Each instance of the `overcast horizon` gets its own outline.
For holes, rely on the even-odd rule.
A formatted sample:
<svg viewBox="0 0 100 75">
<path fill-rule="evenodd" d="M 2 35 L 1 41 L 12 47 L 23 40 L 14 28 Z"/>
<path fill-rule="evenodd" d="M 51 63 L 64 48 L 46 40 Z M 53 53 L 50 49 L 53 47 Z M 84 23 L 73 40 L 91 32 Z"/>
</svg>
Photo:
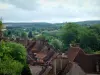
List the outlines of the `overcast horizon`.
<svg viewBox="0 0 100 75">
<path fill-rule="evenodd" d="M 100 20 L 100 0 L 0 0 L 0 17 L 4 18 L 3 19 L 3 22 L 43 22 L 54 23 L 71 22 L 83 21 L 90 20 Z"/>
</svg>

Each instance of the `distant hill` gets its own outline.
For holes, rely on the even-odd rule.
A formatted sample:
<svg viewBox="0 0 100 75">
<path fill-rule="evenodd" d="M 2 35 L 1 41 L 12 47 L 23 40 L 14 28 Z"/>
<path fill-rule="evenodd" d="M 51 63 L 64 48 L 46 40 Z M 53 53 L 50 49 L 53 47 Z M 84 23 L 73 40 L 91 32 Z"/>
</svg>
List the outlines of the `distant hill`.
<svg viewBox="0 0 100 75">
<path fill-rule="evenodd" d="M 76 23 L 80 25 L 89 25 L 100 24 L 100 20 L 92 20 L 90 21 L 85 21 L 73 22 L 71 23 Z M 54 24 L 59 26 L 60 24 L 60 26 L 66 24 L 64 23 L 56 23 Z M 70 22 L 65 22 L 68 23 Z"/>
<path fill-rule="evenodd" d="M 48 27 L 52 28 L 50 27 L 56 27 L 54 25 L 50 23 L 40 22 L 35 22 L 33 23 L 4 23 L 4 25 L 6 25 L 8 27 L 29 27 L 42 28 L 50 28 Z"/>
<path fill-rule="evenodd" d="M 92 20 L 90 21 L 85 21 L 75 22 L 73 22 L 78 24 L 81 25 L 89 25 L 100 24 L 100 20 Z"/>
<path fill-rule="evenodd" d="M 7 27 L 32 27 L 32 26 L 36 28 L 52 28 L 52 27 L 60 27 L 60 26 L 63 26 L 65 23 L 54 23 L 53 25 L 52 23 L 46 23 L 46 22 L 30 22 L 30 23 L 24 23 L 24 22 L 23 23 L 4 23 L 4 25 L 6 25 Z M 100 20 L 92 20 L 92 21 L 80 21 L 80 22 L 73 22 L 73 23 L 76 23 L 80 25 L 94 25 L 94 24 L 100 24 Z M 67 23 L 67 22 L 66 23 Z"/>
<path fill-rule="evenodd" d="M 23 22 L 19 23 L 21 22 L 15 23 L 17 22 L 14 23 L 10 22 L 8 23 L 3 23 L 7 26 L 26 26 L 39 25 L 51 25 L 51 23 L 39 22 L 28 22 L 30 23 L 26 22 Z"/>
</svg>

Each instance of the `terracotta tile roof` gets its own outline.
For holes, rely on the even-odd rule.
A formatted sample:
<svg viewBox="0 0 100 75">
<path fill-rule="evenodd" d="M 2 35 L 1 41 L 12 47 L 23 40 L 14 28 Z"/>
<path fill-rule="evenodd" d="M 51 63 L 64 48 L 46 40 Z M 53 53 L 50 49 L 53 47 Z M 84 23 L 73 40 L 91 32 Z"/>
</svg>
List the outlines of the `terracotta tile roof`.
<svg viewBox="0 0 100 75">
<path fill-rule="evenodd" d="M 37 63 L 42 63 L 47 61 L 51 59 L 55 52 L 51 47 L 48 47 L 50 46 L 46 43 L 44 42 L 46 41 L 42 41 L 38 40 L 37 41 L 30 43 L 28 47 L 27 46 L 28 53 L 33 59 L 37 59 Z M 34 56 L 33 58 L 35 52 L 36 54 L 35 58 Z"/>
<path fill-rule="evenodd" d="M 48 54 L 45 54 L 41 52 L 39 52 L 38 54 L 37 52 L 37 57 L 41 59 L 42 59 Z"/>
</svg>

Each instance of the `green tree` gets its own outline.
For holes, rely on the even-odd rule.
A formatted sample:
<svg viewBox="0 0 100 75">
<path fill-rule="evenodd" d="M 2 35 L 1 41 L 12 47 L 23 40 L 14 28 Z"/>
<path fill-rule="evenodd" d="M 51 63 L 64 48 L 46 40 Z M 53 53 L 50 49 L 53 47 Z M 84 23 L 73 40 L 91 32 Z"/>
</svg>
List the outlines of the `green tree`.
<svg viewBox="0 0 100 75">
<path fill-rule="evenodd" d="M 0 75 L 20 75 L 23 68 L 26 63 L 26 51 L 25 47 L 20 44 L 15 43 L 11 42 L 7 42 L 1 41 L 0 44 Z"/>
<path fill-rule="evenodd" d="M 28 36 L 26 32 L 25 31 L 21 33 L 21 38 L 26 39 Z"/>
<path fill-rule="evenodd" d="M 47 38 L 42 34 L 38 34 L 38 36 L 37 34 L 35 38 L 38 40 L 45 40 Z"/>
<path fill-rule="evenodd" d="M 20 75 L 23 67 L 24 65 L 19 62 L 12 59 L 13 58 L 9 58 L 5 60 L 1 60 L 0 63 L 0 75 Z"/>
<path fill-rule="evenodd" d="M 66 46 L 67 47 L 69 47 L 69 44 L 73 41 L 77 43 L 78 41 L 79 43 L 79 36 L 78 38 L 79 32 L 79 30 L 80 26 L 74 23 L 66 23 L 61 29 L 61 33 L 60 31 L 61 36 L 60 34 L 61 39 Z"/>
<path fill-rule="evenodd" d="M 100 24 L 95 24 L 97 25 L 93 25 L 89 27 L 89 28 L 95 32 L 96 34 L 100 35 Z"/>
<path fill-rule="evenodd" d="M 35 31 L 37 29 L 34 27 L 32 27 L 32 31 Z"/>
<path fill-rule="evenodd" d="M 98 42 L 97 44 L 98 44 L 96 47 L 97 50 L 100 50 L 100 24 L 96 24 L 89 27 L 89 28 L 92 32 L 93 33 L 96 35 L 96 38 Z M 98 48 L 97 49 L 97 47 L 98 47 Z"/>
<path fill-rule="evenodd" d="M 52 39 L 50 43 L 56 50 L 57 51 L 63 51 L 63 44 L 60 40 L 56 39 Z"/>
<path fill-rule="evenodd" d="M 32 31 L 31 30 L 28 34 L 28 37 L 31 38 L 33 37 Z"/>
<path fill-rule="evenodd" d="M 4 26 L 1 20 L 0 21 L 0 37 L 2 37 L 2 30 Z"/>
<path fill-rule="evenodd" d="M 96 50 L 97 49 L 98 51 L 98 46 L 99 48 L 98 43 L 97 34 L 96 34 L 90 30 L 88 28 L 85 32 L 84 30 L 84 33 L 79 34 L 81 35 L 80 38 L 80 46 L 83 48 L 88 48 L 88 47 L 92 49 L 92 50 Z"/>
</svg>

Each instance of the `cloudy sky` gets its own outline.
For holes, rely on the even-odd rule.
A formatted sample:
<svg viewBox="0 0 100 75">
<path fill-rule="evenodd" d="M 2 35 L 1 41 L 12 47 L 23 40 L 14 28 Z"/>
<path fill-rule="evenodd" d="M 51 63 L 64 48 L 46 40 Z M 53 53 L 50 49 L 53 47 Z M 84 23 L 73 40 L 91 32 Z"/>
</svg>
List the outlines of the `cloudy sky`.
<svg viewBox="0 0 100 75">
<path fill-rule="evenodd" d="M 27 22 L 27 21 L 30 22 L 49 22 L 53 23 L 62 22 L 82 21 L 87 20 L 100 20 L 100 0 L 0 0 L 0 17 L 4 18 L 3 19 L 3 21 L 8 22 L 10 21 L 15 22 L 24 22 L 22 21 Z"/>
</svg>

